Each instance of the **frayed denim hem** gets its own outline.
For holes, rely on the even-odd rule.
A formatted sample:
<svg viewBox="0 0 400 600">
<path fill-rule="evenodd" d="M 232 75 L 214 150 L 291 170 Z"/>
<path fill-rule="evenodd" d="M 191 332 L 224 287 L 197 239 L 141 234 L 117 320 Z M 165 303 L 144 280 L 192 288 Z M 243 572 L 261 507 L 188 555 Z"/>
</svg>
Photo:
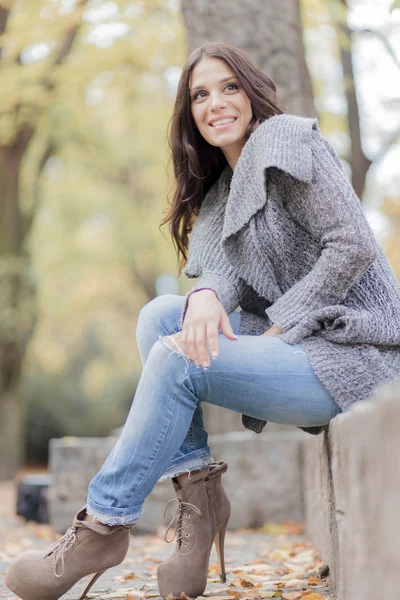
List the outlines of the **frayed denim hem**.
<svg viewBox="0 0 400 600">
<path fill-rule="evenodd" d="M 87 514 L 91 515 L 96 520 L 103 524 L 110 526 L 125 525 L 129 525 L 133 524 L 141 518 L 143 510 L 133 515 L 115 515 L 113 516 L 100 513 L 96 510 L 92 509 L 88 503 L 86 510 Z"/>
<path fill-rule="evenodd" d="M 164 472 L 159 481 L 161 481 L 175 477 L 183 473 L 188 472 L 188 476 L 189 480 L 191 471 L 200 470 L 204 469 L 215 460 L 209 455 L 201 455 L 201 457 L 188 461 L 184 462 L 173 467 Z"/>
</svg>

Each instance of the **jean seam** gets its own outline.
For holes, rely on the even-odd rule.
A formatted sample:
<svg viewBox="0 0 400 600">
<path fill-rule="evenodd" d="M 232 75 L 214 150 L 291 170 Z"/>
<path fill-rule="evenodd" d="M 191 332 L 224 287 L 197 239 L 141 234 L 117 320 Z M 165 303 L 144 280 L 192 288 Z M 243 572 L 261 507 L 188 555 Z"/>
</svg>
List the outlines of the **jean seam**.
<svg viewBox="0 0 400 600">
<path fill-rule="evenodd" d="M 234 375 L 240 375 L 244 374 L 249 375 L 266 375 L 265 371 L 261 372 L 249 371 L 235 371 L 234 373 L 231 371 L 224 371 L 219 369 L 214 372 L 207 369 L 207 375 L 216 374 L 221 374 L 221 373 Z M 270 375 L 284 375 L 290 377 L 294 377 L 303 379 L 307 377 L 314 379 L 316 378 L 316 374 L 301 374 L 282 372 L 274 372 Z M 200 377 L 205 373 L 197 372 L 194 372 L 189 376 L 196 379 Z"/>
<path fill-rule="evenodd" d="M 154 455 L 151 457 L 149 465 L 146 465 L 146 467 L 141 478 L 137 483 L 136 488 L 132 490 L 132 494 L 134 494 L 139 486 L 141 485 L 146 475 L 148 475 L 149 470 L 149 466 L 153 465 L 159 451 L 159 449 L 162 445 L 162 441 L 160 445 L 156 451 Z M 163 431 L 164 438 L 163 436 L 163 441 L 172 421 L 172 416 L 168 422 L 164 433 Z M 117 492 L 118 495 L 119 490 L 123 484 L 128 472 L 128 467 Z M 175 407 L 178 394 L 176 394 L 174 398 L 173 408 L 174 408 Z"/>
<path fill-rule="evenodd" d="M 162 445 L 162 442 L 154 455 L 151 459 L 144 472 L 141 479 L 138 482 L 135 489 L 130 493 L 134 495 L 138 487 L 142 484 L 145 477 L 153 466 L 156 458 Z M 179 387 L 176 393 L 174 398 L 174 402 L 173 406 L 171 410 L 171 416 L 169 419 L 165 434 L 164 433 L 164 438 L 172 422 L 172 418 L 174 409 L 176 405 L 177 399 L 182 386 L 184 385 L 186 381 L 190 379 L 190 378 L 187 374 L 179 385 Z M 124 478 L 121 484 L 122 485 Z M 128 468 L 127 471 L 128 473 Z"/>
</svg>

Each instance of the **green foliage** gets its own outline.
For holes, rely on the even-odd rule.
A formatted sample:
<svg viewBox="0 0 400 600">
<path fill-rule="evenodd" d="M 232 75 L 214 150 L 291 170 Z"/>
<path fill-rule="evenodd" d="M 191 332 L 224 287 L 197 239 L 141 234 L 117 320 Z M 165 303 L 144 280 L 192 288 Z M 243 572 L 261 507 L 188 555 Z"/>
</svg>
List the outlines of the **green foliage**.
<svg viewBox="0 0 400 600">
<path fill-rule="evenodd" d="M 400 9 L 400 0 L 394 0 L 391 5 L 390 10 L 391 12 L 396 9 Z"/>
<path fill-rule="evenodd" d="M 136 320 L 141 307 L 155 294 L 155 277 L 165 272 L 176 273 L 176 261 L 171 242 L 160 234 L 158 226 L 165 208 L 168 183 L 166 133 L 173 103 L 164 73 L 168 67 L 182 64 L 184 58 L 183 27 L 175 3 L 150 0 L 139 2 L 78 2 L 66 12 L 66 3 L 59 1 L 15 1 L 6 30 L 0 41 L 3 51 L 0 63 L 0 87 L 5 93 L 0 116 L 0 145 L 14 146 L 25 127 L 32 127 L 34 134 L 22 161 L 19 202 L 23 215 L 34 216 L 32 230 L 24 246 L 32 261 L 8 255 L 3 257 L 0 268 L 12 272 L 14 262 L 37 287 L 36 303 L 23 287 L 18 300 L 7 288 L 9 277 L 1 277 L 0 304 L 5 321 L 1 334 L 15 340 L 25 311 L 24 297 L 36 311 L 36 327 L 28 345 L 24 367 L 23 393 L 29 399 L 28 442 L 31 453 L 52 435 L 103 435 L 123 422 L 142 365 L 135 342 Z M 44 48 L 48 55 L 32 61 Z M 74 39 L 66 52 L 66 43 L 73 33 Z"/>
</svg>

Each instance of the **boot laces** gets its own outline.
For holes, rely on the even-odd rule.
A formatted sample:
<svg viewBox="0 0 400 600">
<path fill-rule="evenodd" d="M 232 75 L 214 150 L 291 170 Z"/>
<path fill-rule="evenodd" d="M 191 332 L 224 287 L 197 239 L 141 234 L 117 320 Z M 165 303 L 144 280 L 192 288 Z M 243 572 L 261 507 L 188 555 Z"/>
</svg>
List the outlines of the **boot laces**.
<svg viewBox="0 0 400 600">
<path fill-rule="evenodd" d="M 67 550 L 74 544 L 77 538 L 76 533 L 76 527 L 70 527 L 66 532 L 64 536 L 57 541 L 50 545 L 49 549 L 44 558 L 45 558 L 53 553 L 53 564 L 54 568 L 53 571 L 55 576 L 59 578 L 63 576 L 64 570 L 64 555 Z M 57 571 L 59 562 L 61 564 L 61 568 L 60 572 Z"/>
<path fill-rule="evenodd" d="M 184 524 L 187 527 L 191 526 L 184 523 L 183 517 L 191 517 L 183 511 L 193 509 L 197 514 L 201 516 L 202 514 L 201 510 L 194 505 L 188 502 L 183 501 L 176 498 L 171 498 L 173 499 L 169 500 L 164 510 L 163 519 L 164 524 L 165 522 L 165 515 L 168 507 L 170 503 L 174 501 L 178 503 L 177 509 L 174 515 L 165 532 L 164 539 L 167 543 L 171 543 L 176 537 L 177 542 L 182 541 L 184 536 L 189 538 L 190 534 L 183 533 Z M 170 540 L 167 539 L 167 535 L 175 520 L 177 522 L 174 535 Z M 185 545 L 188 545 L 185 541 Z"/>
</svg>

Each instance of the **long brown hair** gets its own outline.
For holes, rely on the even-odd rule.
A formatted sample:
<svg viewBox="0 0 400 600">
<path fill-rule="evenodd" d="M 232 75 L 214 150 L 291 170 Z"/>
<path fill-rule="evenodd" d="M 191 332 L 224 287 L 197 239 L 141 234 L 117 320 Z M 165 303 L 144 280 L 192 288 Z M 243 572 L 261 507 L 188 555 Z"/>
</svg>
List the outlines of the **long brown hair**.
<svg viewBox="0 0 400 600">
<path fill-rule="evenodd" d="M 252 118 L 246 133 L 246 140 L 261 122 L 275 115 L 285 113 L 277 98 L 276 86 L 270 78 L 257 67 L 244 51 L 232 45 L 223 43 L 208 43 L 199 47 L 192 52 L 182 70 L 173 111 L 169 126 L 169 143 L 176 182 L 169 208 L 161 226 L 169 222 L 169 228 L 178 256 L 180 273 L 186 262 L 189 235 L 206 193 L 218 178 L 227 164 L 226 158 L 220 148 L 210 145 L 202 136 L 195 126 L 191 111 L 189 84 L 192 71 L 202 58 L 208 57 L 221 59 L 231 68 L 249 99 L 252 107 Z"/>
</svg>

